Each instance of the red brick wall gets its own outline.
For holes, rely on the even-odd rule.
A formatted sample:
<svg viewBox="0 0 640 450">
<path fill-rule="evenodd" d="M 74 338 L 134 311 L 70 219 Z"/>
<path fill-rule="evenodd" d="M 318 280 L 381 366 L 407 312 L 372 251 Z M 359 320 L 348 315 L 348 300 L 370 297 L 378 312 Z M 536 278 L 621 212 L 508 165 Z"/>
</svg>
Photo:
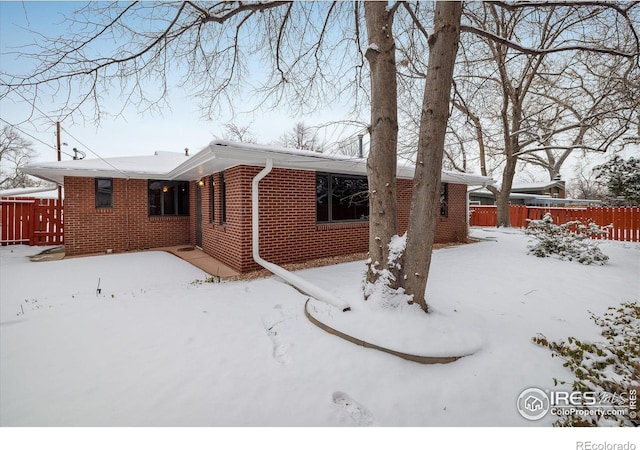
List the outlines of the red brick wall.
<svg viewBox="0 0 640 450">
<path fill-rule="evenodd" d="M 434 240 L 436 243 L 459 242 L 467 238 L 467 206 L 466 202 L 467 186 L 463 184 L 454 184 L 448 183 L 448 213 L 447 217 L 439 217 L 436 230 L 436 235 Z"/>
<path fill-rule="evenodd" d="M 95 209 L 95 182 L 93 178 L 65 177 L 64 181 L 65 189 L 64 215 L 65 225 L 65 250 L 67 255 L 74 255 L 104 252 L 108 249 L 118 252 L 136 249 L 188 244 L 190 240 L 190 217 L 148 217 L 148 180 L 136 180 L 114 179 L 113 208 Z"/>
<path fill-rule="evenodd" d="M 253 261 L 251 253 L 251 180 L 260 169 L 244 167 L 231 168 L 225 172 L 227 190 L 226 195 L 226 223 L 222 223 L 222 179 L 221 172 L 205 178 L 205 184 L 202 188 L 203 220 L 202 228 L 203 232 L 203 250 L 238 271 L 245 271 L 259 267 Z M 215 218 L 211 223 L 211 185 L 212 179 L 214 184 L 215 210 Z"/>
<path fill-rule="evenodd" d="M 195 244 L 196 188 L 202 192 L 202 218 L 203 250 L 238 271 L 247 271 L 259 268 L 252 258 L 251 237 L 251 182 L 261 167 L 237 166 L 226 171 L 227 201 L 226 223 L 222 224 L 222 178 L 220 173 L 204 178 L 205 186 L 199 187 L 194 181 L 190 185 L 190 217 L 148 217 L 148 181 L 114 179 L 113 208 L 95 209 L 95 180 L 91 178 L 65 177 L 65 240 L 67 255 L 74 255 L 103 252 L 110 248 L 115 252 L 175 245 Z M 298 262 L 317 258 L 368 251 L 368 222 L 356 222 L 329 224 L 317 224 L 315 206 L 315 172 L 283 169 L 275 169 L 260 182 L 260 249 L 262 257 L 277 264 Z M 435 242 L 452 242 L 466 235 L 466 185 L 450 184 L 448 218 L 439 218 Z M 411 180 L 398 180 L 398 222 L 400 234 L 406 230 L 411 198 Z M 214 182 L 215 219 L 211 221 L 211 186 Z"/>
<path fill-rule="evenodd" d="M 315 172 L 284 169 L 274 169 L 260 184 L 260 253 L 263 258 L 278 264 L 298 262 L 317 258 L 368 251 L 368 222 L 356 222 L 329 224 L 317 224 L 315 206 Z M 227 213 L 227 224 L 220 224 L 222 215 L 221 174 L 206 178 L 206 185 L 202 188 L 203 208 L 203 247 L 205 251 L 238 271 L 247 271 L 260 268 L 253 260 L 251 250 L 251 180 L 262 168 L 245 166 L 237 166 L 226 171 Z M 446 242 L 458 240 L 466 229 L 466 186 L 449 184 L 449 217 L 439 219 L 435 242 Z M 411 198 L 411 180 L 398 180 L 398 222 L 400 234 L 406 230 Z M 215 222 L 210 222 L 210 185 L 212 178 L 215 184 Z"/>
</svg>

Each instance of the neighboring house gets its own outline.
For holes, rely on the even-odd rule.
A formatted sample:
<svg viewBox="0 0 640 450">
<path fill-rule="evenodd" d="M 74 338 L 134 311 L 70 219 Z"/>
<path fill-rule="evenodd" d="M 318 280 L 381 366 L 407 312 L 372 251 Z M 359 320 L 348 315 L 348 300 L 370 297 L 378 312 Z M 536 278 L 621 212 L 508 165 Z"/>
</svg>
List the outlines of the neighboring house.
<svg viewBox="0 0 640 450">
<path fill-rule="evenodd" d="M 566 198 L 565 181 L 558 178 L 551 181 L 544 182 L 524 183 L 514 183 L 510 192 L 515 193 L 528 194 L 542 196 L 547 196 L 553 198 Z"/>
<path fill-rule="evenodd" d="M 495 195 L 487 189 L 473 189 L 469 191 L 469 200 L 471 205 L 485 205 L 487 206 L 496 205 Z M 510 193 L 509 202 L 512 205 L 525 205 L 529 201 L 539 198 L 539 196 L 530 194 L 526 194 Z"/>
<path fill-rule="evenodd" d="M 252 181 L 271 159 L 274 169 L 260 182 L 259 209 L 260 254 L 266 260 L 281 264 L 367 251 L 369 238 L 366 160 L 326 155 L 312 152 L 221 141 L 216 141 L 194 156 L 175 153 L 159 153 L 145 157 L 128 157 L 29 164 L 22 170 L 28 174 L 63 185 L 65 190 L 65 245 L 68 256 L 111 251 L 117 252 L 176 245 L 195 245 L 240 273 L 260 268 L 252 256 Z M 467 186 L 493 184 L 493 179 L 475 175 L 442 171 L 442 201 L 436 234 L 436 242 L 454 242 L 466 237 L 467 203 Z M 407 227 L 411 198 L 413 167 L 399 167 L 398 172 L 398 225 L 402 233 Z"/>
<path fill-rule="evenodd" d="M 560 206 L 583 205 L 596 205 L 601 202 L 597 200 L 571 199 L 566 199 L 565 181 L 558 179 L 546 182 L 526 183 L 514 183 L 511 190 L 509 204 L 514 205 L 541 206 Z M 495 205 L 496 201 L 493 193 L 486 189 L 473 189 L 469 191 L 469 199 L 471 204 L 480 205 Z"/>
</svg>

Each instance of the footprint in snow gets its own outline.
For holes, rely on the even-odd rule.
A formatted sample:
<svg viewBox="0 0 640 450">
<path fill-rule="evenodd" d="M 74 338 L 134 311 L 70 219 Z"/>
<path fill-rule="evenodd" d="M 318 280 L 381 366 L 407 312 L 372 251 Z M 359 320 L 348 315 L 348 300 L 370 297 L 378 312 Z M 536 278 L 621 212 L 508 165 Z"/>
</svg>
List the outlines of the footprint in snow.
<svg viewBox="0 0 640 450">
<path fill-rule="evenodd" d="M 290 351 L 292 345 L 286 342 L 282 335 L 283 330 L 286 328 L 286 321 L 291 317 L 283 310 L 281 305 L 276 305 L 271 313 L 263 315 L 261 319 L 264 327 L 272 343 L 273 349 L 272 357 L 281 364 L 286 365 L 290 363 L 291 359 Z"/>
<path fill-rule="evenodd" d="M 369 411 L 363 406 L 353 399 L 348 394 L 338 391 L 333 393 L 333 402 L 338 411 L 338 418 L 340 421 L 349 425 L 358 426 L 369 426 L 373 425 L 373 417 Z"/>
</svg>

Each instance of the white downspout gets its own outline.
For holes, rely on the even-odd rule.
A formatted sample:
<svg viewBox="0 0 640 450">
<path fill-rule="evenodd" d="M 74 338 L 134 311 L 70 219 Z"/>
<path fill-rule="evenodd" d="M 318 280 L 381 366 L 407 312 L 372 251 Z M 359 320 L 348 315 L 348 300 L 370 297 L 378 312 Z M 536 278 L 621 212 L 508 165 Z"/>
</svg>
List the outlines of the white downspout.
<svg viewBox="0 0 640 450">
<path fill-rule="evenodd" d="M 473 189 L 467 191 L 466 200 L 467 223 L 467 228 L 471 227 L 470 226 L 470 214 L 471 216 L 470 209 L 470 193 L 476 191 L 484 189 L 487 187 L 488 183 L 483 183 L 480 187 Z"/>
<path fill-rule="evenodd" d="M 256 263 L 263 267 L 304 293 L 318 300 L 339 308 L 343 311 L 349 311 L 350 307 L 344 302 L 321 288 L 277 265 L 267 261 L 260 257 L 259 250 L 259 182 L 270 173 L 273 167 L 273 160 L 268 158 L 264 169 L 256 175 L 252 181 L 252 251 L 253 257 Z"/>
</svg>

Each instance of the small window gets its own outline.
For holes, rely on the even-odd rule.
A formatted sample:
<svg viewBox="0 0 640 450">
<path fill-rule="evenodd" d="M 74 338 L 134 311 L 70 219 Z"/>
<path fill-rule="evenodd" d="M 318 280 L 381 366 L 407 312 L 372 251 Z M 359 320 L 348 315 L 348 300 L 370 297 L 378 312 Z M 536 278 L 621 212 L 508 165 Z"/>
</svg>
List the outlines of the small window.
<svg viewBox="0 0 640 450">
<path fill-rule="evenodd" d="M 448 184 L 446 183 L 441 183 L 440 196 L 440 216 L 443 217 L 448 217 Z"/>
<path fill-rule="evenodd" d="M 210 221 L 211 223 L 215 223 L 215 193 L 214 178 L 212 175 L 210 178 Z"/>
<path fill-rule="evenodd" d="M 358 177 L 329 174 L 316 174 L 316 217 L 318 222 L 364 221 L 368 220 L 369 214 L 368 182 L 366 177 Z"/>
<path fill-rule="evenodd" d="M 113 179 L 109 178 L 95 178 L 95 208 L 113 208 Z"/>
<path fill-rule="evenodd" d="M 148 196 L 149 204 L 149 216 L 189 216 L 189 182 L 168 181 L 156 180 L 149 180 L 149 192 Z"/>
<path fill-rule="evenodd" d="M 226 224 L 227 218 L 227 213 L 226 209 L 227 204 L 226 195 L 226 178 L 224 170 L 221 174 L 221 205 L 222 209 L 221 214 L 221 224 Z"/>
</svg>

